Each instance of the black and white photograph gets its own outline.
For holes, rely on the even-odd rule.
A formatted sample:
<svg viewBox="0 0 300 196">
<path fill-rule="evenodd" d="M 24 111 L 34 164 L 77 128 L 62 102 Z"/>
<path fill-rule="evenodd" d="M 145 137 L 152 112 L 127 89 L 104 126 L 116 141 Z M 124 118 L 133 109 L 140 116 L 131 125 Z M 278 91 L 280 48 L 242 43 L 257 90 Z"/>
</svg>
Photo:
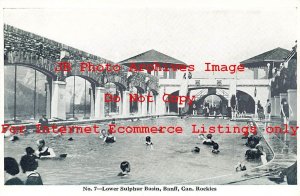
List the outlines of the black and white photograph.
<svg viewBox="0 0 300 196">
<path fill-rule="evenodd" d="M 294 4 L 283 6 L 249 6 L 229 7 L 225 3 L 214 6 L 189 5 L 187 1 L 180 4 L 165 1 L 161 3 L 132 3 L 112 4 L 99 1 L 97 5 L 70 6 L 66 3 L 61 6 L 4 6 L 2 10 L 3 56 L 1 87 L 2 92 L 1 136 L 3 144 L 2 160 L 4 169 L 2 179 L 4 188 L 32 185 L 77 185 L 80 193 L 113 191 L 158 192 L 195 192 L 220 192 L 217 188 L 229 186 L 233 190 L 240 185 L 257 185 L 244 188 L 248 191 L 264 185 L 274 185 L 269 187 L 289 187 L 299 193 L 297 177 L 297 65 L 298 7 Z M 42 186 L 32 186 L 38 189 Z"/>
</svg>

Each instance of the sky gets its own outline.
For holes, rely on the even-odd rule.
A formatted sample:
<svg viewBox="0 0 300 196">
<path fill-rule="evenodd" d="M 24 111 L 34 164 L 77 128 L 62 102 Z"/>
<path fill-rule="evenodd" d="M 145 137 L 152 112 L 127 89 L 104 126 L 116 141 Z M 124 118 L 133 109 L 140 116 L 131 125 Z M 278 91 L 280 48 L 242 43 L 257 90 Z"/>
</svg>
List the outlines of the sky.
<svg viewBox="0 0 300 196">
<path fill-rule="evenodd" d="M 291 50 L 297 38 L 296 23 L 296 8 L 274 9 L 252 8 L 251 10 L 243 9 L 218 8 L 206 9 L 187 7 L 139 7 L 117 7 L 90 9 L 85 8 L 79 9 L 5 9 L 3 17 L 5 23 L 48 38 L 113 61 L 118 62 L 146 51 L 154 49 L 189 64 L 193 64 L 198 72 L 203 70 L 205 61 L 217 64 L 237 64 L 246 59 L 275 48 L 280 47 Z"/>
</svg>

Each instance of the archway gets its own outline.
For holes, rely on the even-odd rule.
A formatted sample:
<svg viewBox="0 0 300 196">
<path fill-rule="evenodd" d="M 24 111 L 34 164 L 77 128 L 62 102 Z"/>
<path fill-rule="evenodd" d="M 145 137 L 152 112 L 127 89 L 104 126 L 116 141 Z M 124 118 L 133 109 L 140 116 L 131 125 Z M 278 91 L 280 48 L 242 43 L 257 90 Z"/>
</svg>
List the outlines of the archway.
<svg viewBox="0 0 300 196">
<path fill-rule="evenodd" d="M 255 103 L 254 99 L 250 95 L 245 92 L 238 90 L 237 91 L 237 99 L 238 103 L 237 108 L 240 113 L 244 112 L 254 114 L 255 112 Z"/>
<path fill-rule="evenodd" d="M 197 100 L 192 104 L 195 104 L 196 106 L 197 114 L 202 115 L 204 115 L 204 107 L 208 107 L 209 109 L 209 114 L 212 115 L 220 115 L 226 116 L 228 113 L 227 109 L 228 105 L 228 101 L 226 97 L 225 99 L 225 96 L 214 93 L 215 94 L 210 93 L 203 96 Z M 189 113 L 192 114 L 193 112 L 193 107 L 190 107 L 189 109 Z"/>
<path fill-rule="evenodd" d="M 104 85 L 108 98 L 108 102 L 105 102 L 105 116 L 112 116 L 121 114 L 122 110 L 122 108 L 123 92 L 125 88 L 122 84 L 113 82 L 109 82 Z M 112 97 L 119 97 L 119 100 L 114 101 L 113 102 Z M 111 99 L 109 98 L 110 96 L 111 98 Z"/>
<path fill-rule="evenodd" d="M 66 105 L 66 113 L 67 119 L 86 119 L 90 118 L 91 110 L 91 106 L 93 98 L 92 99 L 94 84 L 90 82 L 92 81 L 86 79 L 86 78 L 79 76 L 70 76 L 65 79 L 66 83 L 66 87 L 65 91 L 66 95 L 65 97 Z"/>
<path fill-rule="evenodd" d="M 28 64 L 5 64 L 4 69 L 4 97 L 5 101 L 4 112 L 5 116 L 4 117 L 5 121 L 13 120 L 16 121 L 22 120 L 23 121 L 31 121 L 36 119 L 50 111 L 51 87 L 51 82 L 56 76 L 52 73 L 46 70 L 39 69 L 38 67 Z"/>
</svg>

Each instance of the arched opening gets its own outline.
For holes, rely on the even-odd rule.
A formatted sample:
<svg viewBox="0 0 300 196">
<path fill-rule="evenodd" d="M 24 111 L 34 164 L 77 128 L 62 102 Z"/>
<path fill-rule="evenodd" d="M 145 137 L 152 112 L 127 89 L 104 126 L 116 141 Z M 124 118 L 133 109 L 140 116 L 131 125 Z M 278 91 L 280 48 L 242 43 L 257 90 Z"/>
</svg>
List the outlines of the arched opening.
<svg viewBox="0 0 300 196">
<path fill-rule="evenodd" d="M 124 87 L 121 85 L 117 83 L 113 83 L 109 82 L 111 83 L 107 83 L 104 85 L 106 93 L 108 94 L 107 96 L 115 97 L 119 97 L 119 100 L 113 101 L 105 102 L 105 116 L 111 116 L 118 115 L 121 113 L 122 107 L 122 100 Z"/>
<path fill-rule="evenodd" d="M 154 89 L 149 89 L 148 94 L 146 94 L 152 96 L 152 99 L 150 99 L 154 102 L 148 102 L 147 100 L 147 113 L 150 114 L 156 114 L 156 110 L 157 96 L 158 95 L 157 91 L 153 90 Z"/>
<path fill-rule="evenodd" d="M 70 76 L 66 78 L 66 88 L 65 93 L 66 93 L 65 97 L 66 105 L 66 113 L 67 119 L 85 119 L 90 118 L 90 114 L 92 95 L 93 97 L 92 88 L 92 83 L 86 79 L 80 76 Z"/>
<path fill-rule="evenodd" d="M 178 113 L 178 103 L 176 102 L 166 102 L 166 105 L 168 113 Z M 174 92 L 170 95 L 168 96 L 168 100 L 170 100 L 170 96 L 179 96 L 179 91 L 176 91 Z"/>
<path fill-rule="evenodd" d="M 237 108 L 240 113 L 244 112 L 254 114 L 255 112 L 255 102 L 253 98 L 248 94 L 242 91 L 238 90 L 237 91 L 237 102 L 238 100 L 237 107 L 239 108 Z"/>
<path fill-rule="evenodd" d="M 192 104 L 196 106 L 194 107 L 190 107 L 189 113 L 192 113 L 194 108 L 195 110 L 196 108 L 196 113 L 199 115 L 204 115 L 205 108 L 206 106 L 209 110 L 209 115 L 221 115 L 225 116 L 228 114 L 228 110 L 227 108 L 228 104 L 228 100 L 222 95 L 216 94 L 206 94 L 197 100 Z"/>
<path fill-rule="evenodd" d="M 129 101 L 130 103 L 130 113 L 133 114 L 138 113 L 139 107 L 139 106 L 138 102 L 134 101 L 130 99 Z M 137 94 L 139 95 L 140 93 L 138 89 L 139 88 L 133 87 L 131 87 L 130 92 L 131 95 Z"/>
<path fill-rule="evenodd" d="M 22 64 L 9 64 L 4 66 L 4 112 L 5 116 L 4 117 L 5 121 L 11 121 L 9 120 L 20 121 L 32 121 L 47 113 L 47 100 L 50 100 L 51 93 L 48 87 L 51 82 L 54 75 L 45 71 L 39 69 L 35 69 L 36 67 L 30 65 Z"/>
</svg>

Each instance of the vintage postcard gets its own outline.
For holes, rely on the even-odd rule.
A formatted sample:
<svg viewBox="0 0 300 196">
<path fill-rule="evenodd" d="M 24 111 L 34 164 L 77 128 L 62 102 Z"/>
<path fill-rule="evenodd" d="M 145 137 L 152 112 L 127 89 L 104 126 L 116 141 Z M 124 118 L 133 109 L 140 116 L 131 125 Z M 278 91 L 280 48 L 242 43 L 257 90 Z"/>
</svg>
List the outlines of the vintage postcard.
<svg viewBox="0 0 300 196">
<path fill-rule="evenodd" d="M 296 2 L 270 2 L 251 4 L 217 2 L 177 1 L 146 2 L 136 1 L 121 2 L 97 1 L 63 1 L 27 2 L 5 2 L 2 8 L 2 22 L 1 99 L 1 166 L 3 166 L 0 192 L 6 194 L 61 194 L 65 193 L 86 194 L 185 194 L 250 195 L 262 193 L 300 195 L 297 177 L 297 134 L 299 127 L 297 123 L 297 72 L 297 38 L 299 31 L 299 11 Z"/>
</svg>

